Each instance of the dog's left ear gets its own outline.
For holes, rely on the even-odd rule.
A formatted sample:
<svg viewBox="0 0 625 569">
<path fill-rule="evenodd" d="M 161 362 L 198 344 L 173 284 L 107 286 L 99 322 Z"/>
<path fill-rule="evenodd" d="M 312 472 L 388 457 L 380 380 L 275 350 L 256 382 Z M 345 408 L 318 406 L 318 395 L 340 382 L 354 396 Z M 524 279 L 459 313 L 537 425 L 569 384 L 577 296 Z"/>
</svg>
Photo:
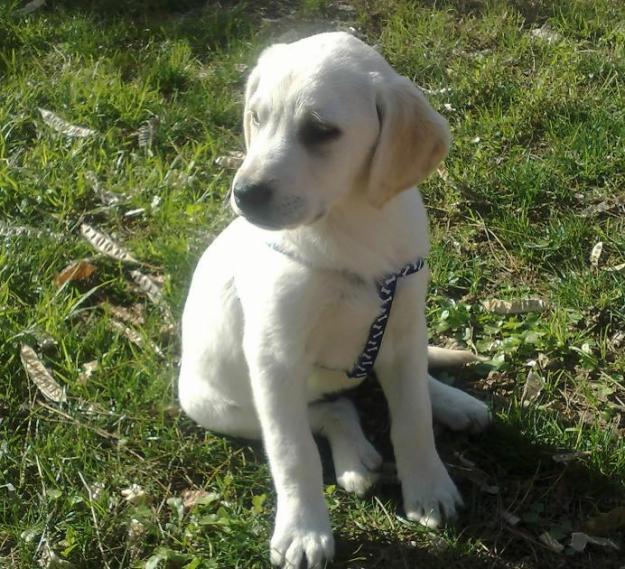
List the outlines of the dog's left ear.
<svg viewBox="0 0 625 569">
<path fill-rule="evenodd" d="M 376 107 L 380 123 L 380 133 L 371 159 L 368 176 L 368 200 L 376 207 L 380 207 L 398 193 L 415 185 L 429 175 L 447 155 L 451 138 L 447 121 L 431 107 L 423 94 L 409 79 L 398 75 L 390 79 L 377 73 L 372 73 L 376 91 Z"/>
</svg>

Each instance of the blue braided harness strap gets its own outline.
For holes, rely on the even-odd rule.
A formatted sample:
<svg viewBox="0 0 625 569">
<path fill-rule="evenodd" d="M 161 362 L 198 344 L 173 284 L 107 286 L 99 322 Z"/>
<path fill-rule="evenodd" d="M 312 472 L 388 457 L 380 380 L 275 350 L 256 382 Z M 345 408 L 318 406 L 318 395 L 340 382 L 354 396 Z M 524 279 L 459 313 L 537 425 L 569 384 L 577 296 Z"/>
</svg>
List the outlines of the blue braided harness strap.
<svg viewBox="0 0 625 569">
<path fill-rule="evenodd" d="M 380 300 L 381 306 L 380 312 L 370 327 L 368 338 L 366 343 L 353 368 L 346 373 L 348 377 L 354 379 L 363 379 L 369 375 L 372 371 L 380 349 L 393 302 L 397 284 L 399 278 L 413 274 L 422 270 L 425 264 L 424 259 L 420 258 L 414 262 L 407 264 L 399 271 L 386 276 L 382 281 L 378 283 L 378 295 Z"/>
</svg>

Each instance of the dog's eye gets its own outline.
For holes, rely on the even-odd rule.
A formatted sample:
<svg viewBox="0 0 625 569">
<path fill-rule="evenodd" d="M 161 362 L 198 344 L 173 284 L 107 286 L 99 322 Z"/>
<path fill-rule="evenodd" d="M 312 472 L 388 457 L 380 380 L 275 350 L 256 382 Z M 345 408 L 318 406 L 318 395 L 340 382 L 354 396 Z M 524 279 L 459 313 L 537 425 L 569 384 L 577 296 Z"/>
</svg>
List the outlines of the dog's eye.
<svg viewBox="0 0 625 569">
<path fill-rule="evenodd" d="M 260 120 L 256 111 L 252 110 L 249 111 L 249 112 L 252 124 L 258 127 L 260 124 Z"/>
<path fill-rule="evenodd" d="M 307 120 L 301 127 L 299 135 L 301 140 L 305 145 L 312 146 L 323 144 L 339 138 L 343 132 L 336 126 L 314 120 Z"/>
</svg>

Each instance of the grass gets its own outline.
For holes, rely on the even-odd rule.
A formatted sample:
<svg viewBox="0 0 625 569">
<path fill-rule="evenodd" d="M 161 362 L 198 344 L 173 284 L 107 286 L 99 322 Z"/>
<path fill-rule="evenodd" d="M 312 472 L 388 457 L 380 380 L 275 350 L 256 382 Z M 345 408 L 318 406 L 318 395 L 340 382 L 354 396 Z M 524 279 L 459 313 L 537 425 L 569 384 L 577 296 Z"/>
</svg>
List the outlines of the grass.
<svg viewBox="0 0 625 569">
<path fill-rule="evenodd" d="M 241 148 L 240 110 L 245 71 L 262 48 L 286 31 L 333 29 L 353 25 L 399 69 L 429 91 L 430 100 L 451 122 L 455 143 L 444 168 L 422 186 L 432 221 L 433 246 L 429 317 L 433 342 L 467 344 L 491 358 L 489 368 L 469 370 L 458 380 L 493 403 L 497 424 L 479 438 L 439 432 L 439 445 L 468 503 L 458 522 L 435 534 L 400 520 L 398 487 L 387 483 L 363 501 L 336 490 L 327 459 L 327 494 L 338 542 L 337 567 L 363 568 L 446 567 L 470 568 L 621 567 L 621 556 L 609 547 L 590 546 L 582 553 L 554 552 L 539 539 L 546 532 L 566 546 L 571 532 L 591 529 L 623 544 L 622 520 L 592 520 L 625 502 L 625 339 L 625 272 L 607 270 L 625 262 L 625 92 L 625 10 L 619 1 L 421 2 L 359 0 L 348 10 L 326 1 L 207 4 L 196 2 L 77 2 L 62 0 L 23 16 L 11 0 L 0 7 L 0 375 L 0 566 L 250 568 L 265 567 L 275 500 L 261 447 L 216 436 L 198 429 L 176 409 L 175 382 L 179 343 L 159 308 L 134 286 L 128 265 L 96 255 L 78 231 L 84 221 L 108 233 L 143 262 L 142 272 L 164 279 L 165 302 L 177 322 L 195 262 L 208 242 L 232 217 L 223 203 L 233 172 L 214 164 L 217 157 Z M 25 375 L 19 356 L 21 344 L 31 344 L 68 396 L 65 404 L 47 402 Z M 370 437 L 389 457 L 388 420 L 375 383 L 356 393 Z M 498 315 L 483 309 L 483 299 L 547 299 L 550 308 L 538 314 Z M 135 326 L 144 344 L 140 348 L 111 326 L 111 305 L 132 307 L 143 316 Z M 37 108 L 49 109 L 69 122 L 98 131 L 85 139 L 65 137 L 45 124 Z M 56 287 L 54 277 L 71 261 L 90 257 L 97 272 L 89 279 Z M 545 383 L 540 395 L 522 402 L 529 361 Z M 151 144 L 139 145 L 138 130 L 155 116 L 161 120 Z M 188 490 L 206 490 L 193 507 L 183 505 Z M 590 265 L 590 251 L 599 240 L 604 246 L 596 268 Z M 144 491 L 127 499 L 121 492 L 135 484 Z M 97 369 L 86 379 L 83 364 L 97 360 Z M 118 197 L 116 204 L 101 198 L 102 190 Z M 504 512 L 511 512 L 521 520 L 512 525 Z"/>
</svg>

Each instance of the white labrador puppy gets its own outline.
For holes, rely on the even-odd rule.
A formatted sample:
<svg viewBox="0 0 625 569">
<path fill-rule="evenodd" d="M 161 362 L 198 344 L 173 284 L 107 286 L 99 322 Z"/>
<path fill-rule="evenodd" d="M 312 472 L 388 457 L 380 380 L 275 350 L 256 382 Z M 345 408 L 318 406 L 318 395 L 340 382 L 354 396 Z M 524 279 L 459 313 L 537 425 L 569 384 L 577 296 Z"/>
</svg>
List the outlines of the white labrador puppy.
<svg viewBox="0 0 625 569">
<path fill-rule="evenodd" d="M 277 493 L 277 514 L 271 546 L 271 560 L 276 565 L 318 567 L 332 557 L 334 545 L 322 487 L 322 468 L 312 433 L 323 435 L 329 440 L 339 486 L 362 495 L 374 482 L 382 459 L 363 434 L 354 405 L 346 398 L 324 399 L 324 395 L 351 388 L 371 369 L 366 357 L 375 361 L 375 371 L 387 398 L 392 420 L 391 434 L 407 517 L 433 527 L 454 514 L 462 500 L 435 448 L 431 415 L 453 429 L 486 427 L 491 417 L 485 404 L 428 376 L 428 349 L 424 308 L 428 275 L 424 262 L 429 250 L 427 221 L 421 198 L 414 185 L 431 173 L 446 155 L 450 141 L 448 125 L 410 81 L 396 73 L 378 52 L 346 33 L 323 33 L 289 44 L 274 45 L 263 52 L 247 83 L 244 126 L 247 155 L 233 182 L 232 207 L 240 216 L 207 248 L 196 270 L 183 315 L 183 350 L 179 387 L 180 402 L 186 413 L 204 427 L 225 434 L 263 439 Z M 430 363 L 462 359 L 466 356 L 430 348 Z M 378 354 L 368 343 L 378 341 L 384 337 Z M 395 286 L 396 292 L 390 319 L 389 310 Z"/>
</svg>

